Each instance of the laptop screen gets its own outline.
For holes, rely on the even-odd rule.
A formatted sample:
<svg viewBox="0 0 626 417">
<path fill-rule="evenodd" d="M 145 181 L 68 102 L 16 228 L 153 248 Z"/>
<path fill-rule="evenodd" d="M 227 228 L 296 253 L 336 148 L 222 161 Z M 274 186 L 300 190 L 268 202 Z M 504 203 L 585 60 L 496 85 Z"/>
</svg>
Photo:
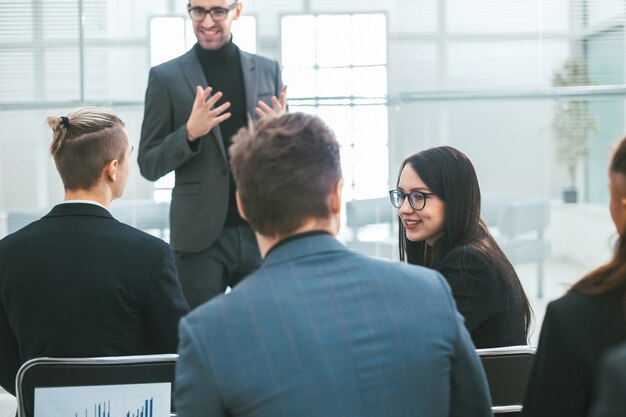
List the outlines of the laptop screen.
<svg viewBox="0 0 626 417">
<path fill-rule="evenodd" d="M 34 403 L 34 417 L 169 417 L 170 413 L 171 389 L 171 383 L 147 383 L 141 384 L 57 387 L 35 388 Z"/>
<path fill-rule="evenodd" d="M 20 417 L 168 417 L 174 412 L 172 396 L 177 355 L 171 354 L 128 357 L 62 359 L 56 358 L 44 358 L 34 359 L 24 364 L 18 373 L 17 380 L 18 408 Z"/>
</svg>

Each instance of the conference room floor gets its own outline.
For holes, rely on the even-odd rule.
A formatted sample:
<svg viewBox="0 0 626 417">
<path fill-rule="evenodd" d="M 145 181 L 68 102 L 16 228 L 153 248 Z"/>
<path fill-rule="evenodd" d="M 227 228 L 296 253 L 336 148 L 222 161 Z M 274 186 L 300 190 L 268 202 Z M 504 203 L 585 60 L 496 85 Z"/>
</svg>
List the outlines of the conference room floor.
<svg viewBox="0 0 626 417">
<path fill-rule="evenodd" d="M 544 295 L 542 299 L 537 299 L 537 279 L 536 275 L 537 269 L 536 265 L 531 264 L 527 265 L 519 266 L 516 269 L 533 307 L 534 313 L 534 324 L 531 332 L 530 343 L 536 347 L 540 331 L 540 324 L 543 319 L 546 307 L 548 302 L 561 296 L 566 292 L 570 285 L 579 279 L 588 270 L 574 264 L 569 260 L 564 260 L 556 258 L 549 258 L 545 264 Z M 0 417 L 15 417 L 16 402 L 14 397 L 10 395 L 0 388 Z"/>
</svg>

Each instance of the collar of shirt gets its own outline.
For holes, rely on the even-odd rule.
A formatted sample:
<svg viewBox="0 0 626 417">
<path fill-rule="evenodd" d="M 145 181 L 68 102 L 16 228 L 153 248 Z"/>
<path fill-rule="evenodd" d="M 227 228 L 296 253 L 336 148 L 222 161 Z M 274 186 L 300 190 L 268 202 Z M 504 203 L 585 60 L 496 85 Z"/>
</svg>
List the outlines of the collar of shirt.
<svg viewBox="0 0 626 417">
<path fill-rule="evenodd" d="M 91 200 L 66 200 L 58 204 L 70 204 L 77 203 L 90 204 L 94 205 L 99 206 L 110 212 L 108 208 L 98 202 Z"/>
</svg>

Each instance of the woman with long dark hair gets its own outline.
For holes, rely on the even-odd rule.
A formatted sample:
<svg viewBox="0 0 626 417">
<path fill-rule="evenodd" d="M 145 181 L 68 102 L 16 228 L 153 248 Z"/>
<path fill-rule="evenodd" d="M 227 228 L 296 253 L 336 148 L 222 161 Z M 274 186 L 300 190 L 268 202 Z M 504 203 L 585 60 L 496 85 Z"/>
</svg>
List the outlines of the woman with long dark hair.
<svg viewBox="0 0 626 417">
<path fill-rule="evenodd" d="M 437 269 L 449 281 L 459 312 L 465 317 L 465 323 L 476 348 L 486 348 L 526 344 L 531 317 L 530 305 L 514 269 L 487 229 L 480 217 L 481 197 L 477 178 L 473 165 L 463 153 L 451 147 L 445 146 L 428 149 L 413 155 L 405 160 L 401 167 L 396 189 L 390 191 L 391 202 L 397 208 L 400 219 L 399 236 L 400 259 L 409 263 Z"/>
<path fill-rule="evenodd" d="M 626 240 L 623 236 L 626 232 L 626 137 L 616 147 L 609 170 L 610 211 L 619 239 L 614 255 L 611 261 L 591 272 L 575 284 L 564 296 L 548 305 L 543 323 L 536 357 L 528 386 L 524 407 L 524 416 L 557 416 L 580 417 L 588 415 L 594 395 L 598 394 L 595 385 L 597 368 L 601 357 L 611 348 L 626 341 Z"/>
</svg>

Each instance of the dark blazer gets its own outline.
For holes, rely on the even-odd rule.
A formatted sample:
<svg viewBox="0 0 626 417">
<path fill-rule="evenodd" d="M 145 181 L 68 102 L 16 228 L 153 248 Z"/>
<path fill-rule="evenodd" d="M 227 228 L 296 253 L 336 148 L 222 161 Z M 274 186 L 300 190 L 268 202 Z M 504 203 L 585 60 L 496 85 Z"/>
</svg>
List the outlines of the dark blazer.
<svg viewBox="0 0 626 417">
<path fill-rule="evenodd" d="M 491 416 L 490 399 L 483 371 L 461 317 L 456 311 L 449 287 L 437 272 L 416 266 L 375 260 L 350 251 L 329 234 L 299 236 L 282 243 L 271 250 L 260 269 L 243 280 L 231 293 L 217 297 L 193 311 L 181 321 L 175 398 L 178 417 L 221 416 L 289 417 L 350 416 L 358 417 L 383 416 L 388 417 Z"/>
<path fill-rule="evenodd" d="M 626 344 L 622 344 L 605 355 L 603 359 L 598 373 L 597 386 L 594 404 L 588 417 L 622 417 L 626 416 Z"/>
<path fill-rule="evenodd" d="M 194 150 L 188 144 L 186 133 L 186 123 L 191 113 L 197 86 L 208 87 L 200 62 L 193 48 L 182 56 L 151 69 L 145 99 L 145 108 L 138 154 L 138 162 L 142 175 L 149 180 L 155 180 L 170 172 L 175 171 L 175 185 L 173 189 L 170 212 L 171 244 L 176 251 L 199 252 L 209 247 L 218 237 L 225 223 L 228 205 L 230 169 L 219 126 L 214 127 L 209 133 L 200 139 L 198 148 Z M 271 96 L 279 96 L 282 85 L 280 67 L 277 62 L 255 55 L 240 51 L 246 97 L 246 108 L 251 117 L 256 118 L 255 108 L 259 99 L 271 105 Z"/>
<path fill-rule="evenodd" d="M 590 405 L 596 389 L 595 378 L 599 362 L 603 354 L 611 348 L 626 340 L 626 323 L 620 303 L 620 294 L 613 292 L 592 296 L 573 291 L 548 305 L 541 332 L 533 370 L 531 374 L 524 404 L 524 416 L 551 417 L 557 416 L 578 417 L 588 416 Z"/>
<path fill-rule="evenodd" d="M 106 356 L 176 352 L 178 320 L 189 310 L 176 275 L 172 249 L 161 240 L 117 221 L 102 207 L 85 203 L 59 204 L 43 218 L 0 240 L 0 384 L 9 392 L 14 393 L 16 371 L 23 362 L 35 357 L 71 357 Z"/>
<path fill-rule="evenodd" d="M 488 348 L 527 344 L 524 325 L 524 316 L 521 295 L 515 286 L 513 277 L 501 277 L 485 255 L 473 248 L 466 246 L 461 246 L 454 249 L 443 258 L 435 268 L 445 277 L 451 288 L 458 309 L 465 319 L 465 325 L 469 331 L 476 348 Z"/>
</svg>

